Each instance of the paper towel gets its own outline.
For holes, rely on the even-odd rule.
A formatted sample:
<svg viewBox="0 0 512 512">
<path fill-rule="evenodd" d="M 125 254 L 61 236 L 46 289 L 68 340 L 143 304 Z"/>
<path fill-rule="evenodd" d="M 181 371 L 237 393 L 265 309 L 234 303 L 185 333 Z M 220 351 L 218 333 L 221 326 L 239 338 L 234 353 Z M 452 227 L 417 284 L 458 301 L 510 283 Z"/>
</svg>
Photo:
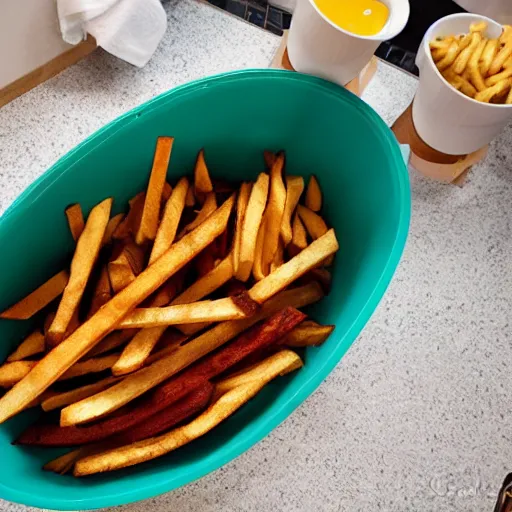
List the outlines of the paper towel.
<svg viewBox="0 0 512 512">
<path fill-rule="evenodd" d="M 152 56 L 164 34 L 167 26 L 167 16 L 159 0 L 57 0 L 58 14 L 63 39 L 70 44 L 76 44 L 85 39 L 88 33 L 95 37 L 97 44 L 110 53 L 136 66 L 143 67 Z"/>
</svg>

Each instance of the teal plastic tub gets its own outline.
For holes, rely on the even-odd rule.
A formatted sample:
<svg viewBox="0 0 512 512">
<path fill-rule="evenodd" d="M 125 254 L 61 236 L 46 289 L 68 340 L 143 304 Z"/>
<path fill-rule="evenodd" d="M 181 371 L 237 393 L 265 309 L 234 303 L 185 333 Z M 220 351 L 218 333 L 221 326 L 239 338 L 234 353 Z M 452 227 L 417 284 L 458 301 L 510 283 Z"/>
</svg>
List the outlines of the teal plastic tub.
<svg viewBox="0 0 512 512">
<path fill-rule="evenodd" d="M 288 173 L 306 176 L 315 173 L 324 192 L 324 216 L 335 229 L 341 247 L 334 264 L 332 293 L 309 312 L 319 322 L 337 325 L 333 334 L 323 346 L 305 350 L 305 368 L 270 384 L 263 392 L 207 436 L 153 462 L 101 476 L 78 479 L 42 472 L 41 465 L 64 451 L 22 447 L 10 445 L 19 432 L 38 416 L 35 410 L 28 411 L 0 426 L 0 498 L 49 509 L 73 510 L 106 507 L 140 500 L 181 487 L 224 465 L 259 441 L 296 409 L 337 365 L 371 316 L 391 280 L 405 245 L 410 215 L 410 193 L 407 170 L 398 145 L 390 130 L 373 110 L 349 92 L 329 82 L 301 74 L 272 70 L 256 70 L 230 73 L 189 83 L 162 95 L 108 124 L 61 159 L 17 199 L 0 220 L 1 267 L 0 280 L 0 310 L 15 302 L 64 266 L 72 252 L 73 244 L 63 211 L 70 203 L 79 202 L 86 211 L 107 196 L 115 197 L 115 213 L 125 209 L 129 198 L 146 186 L 157 135 L 173 135 L 175 139 L 169 172 L 169 180 L 192 171 L 197 152 L 203 146 L 212 175 L 237 180 L 253 178 L 263 169 L 262 149 L 286 150 Z M 0 322 L 0 357 L 4 358 L 30 329 L 30 322 Z"/>
</svg>

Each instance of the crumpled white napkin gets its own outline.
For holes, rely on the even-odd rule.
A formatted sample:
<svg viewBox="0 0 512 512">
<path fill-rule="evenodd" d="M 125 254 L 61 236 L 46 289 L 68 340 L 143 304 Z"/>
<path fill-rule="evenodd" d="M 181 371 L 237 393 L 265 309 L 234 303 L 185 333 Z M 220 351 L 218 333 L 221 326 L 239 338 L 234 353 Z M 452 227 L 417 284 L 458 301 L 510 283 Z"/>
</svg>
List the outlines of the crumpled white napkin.
<svg viewBox="0 0 512 512">
<path fill-rule="evenodd" d="M 63 39 L 70 44 L 76 44 L 85 39 L 88 33 L 95 37 L 97 44 L 110 53 L 136 66 L 142 67 L 147 63 L 155 51 L 166 30 L 167 24 L 166 14 L 159 0 L 57 0 L 58 15 Z"/>
</svg>

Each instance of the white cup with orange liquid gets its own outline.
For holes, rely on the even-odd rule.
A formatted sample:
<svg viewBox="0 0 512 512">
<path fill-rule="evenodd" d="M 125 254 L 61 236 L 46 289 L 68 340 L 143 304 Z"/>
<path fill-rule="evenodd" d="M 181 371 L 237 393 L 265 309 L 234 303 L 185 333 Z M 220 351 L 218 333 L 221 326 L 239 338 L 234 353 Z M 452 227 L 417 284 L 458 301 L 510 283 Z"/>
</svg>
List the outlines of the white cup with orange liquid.
<svg viewBox="0 0 512 512">
<path fill-rule="evenodd" d="M 381 42 L 393 38 L 402 31 L 408 20 L 410 8 L 408 0 L 298 0 L 294 13 L 289 33 L 287 46 L 290 62 L 296 71 L 317 75 L 340 84 L 345 85 L 357 76 L 369 62 L 375 51 Z"/>
</svg>

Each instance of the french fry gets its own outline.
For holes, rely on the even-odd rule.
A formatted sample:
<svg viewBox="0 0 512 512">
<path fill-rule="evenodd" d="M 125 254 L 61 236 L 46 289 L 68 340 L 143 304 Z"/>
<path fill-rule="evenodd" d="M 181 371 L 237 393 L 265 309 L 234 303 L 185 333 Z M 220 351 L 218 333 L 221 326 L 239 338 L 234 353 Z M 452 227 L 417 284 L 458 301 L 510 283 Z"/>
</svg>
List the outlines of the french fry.
<svg viewBox="0 0 512 512">
<path fill-rule="evenodd" d="M 482 36 L 480 32 L 472 32 L 471 35 L 471 41 L 469 45 L 459 53 L 453 64 L 451 68 L 456 74 L 461 75 L 465 70 L 471 56 L 479 46 L 482 40 Z"/>
<path fill-rule="evenodd" d="M 76 363 L 60 376 L 60 380 L 66 380 L 88 374 L 93 373 L 98 373 L 111 368 L 119 358 L 119 354 L 112 354 L 88 359 Z"/>
<path fill-rule="evenodd" d="M 298 204 L 297 211 L 309 235 L 315 240 L 324 235 L 328 230 L 327 226 L 322 218 L 317 214 L 308 208 Z"/>
<path fill-rule="evenodd" d="M 270 271 L 270 266 L 277 251 L 286 199 L 286 189 L 283 180 L 284 153 L 278 154 L 270 173 L 270 189 L 267 207 L 265 212 L 266 222 L 262 259 L 262 270 L 266 276 Z"/>
<path fill-rule="evenodd" d="M 0 314 L 0 318 L 16 320 L 25 320 L 30 318 L 45 307 L 62 294 L 69 280 L 69 274 L 65 269 L 55 275 L 27 296 Z"/>
<path fill-rule="evenodd" d="M 75 252 L 71 264 L 70 278 L 65 288 L 54 319 L 48 333 L 56 343 L 60 343 L 64 338 L 70 322 L 77 310 L 94 265 L 98 256 L 105 231 L 109 218 L 112 201 L 111 197 L 100 203 L 92 209 L 88 217 L 84 230 L 77 243 Z"/>
<path fill-rule="evenodd" d="M 322 287 L 322 288 L 327 296 L 330 292 L 332 284 L 332 276 L 331 272 L 327 269 L 323 268 L 315 268 L 310 271 L 302 278 L 301 282 L 308 283 L 312 281 L 312 280 L 318 282 Z"/>
<path fill-rule="evenodd" d="M 292 257 L 299 253 L 302 250 L 306 248 L 308 244 L 307 239 L 307 233 L 298 213 L 296 212 L 294 217 L 292 231 L 292 240 L 289 249 L 290 254 Z"/>
<path fill-rule="evenodd" d="M 77 203 L 67 208 L 66 208 L 65 212 L 68 222 L 71 234 L 75 243 L 79 238 L 83 231 L 85 224 L 83 215 L 82 210 L 80 204 Z"/>
<path fill-rule="evenodd" d="M 86 456 L 103 451 L 108 448 L 105 446 L 90 446 L 83 446 L 75 450 L 69 452 L 47 463 L 43 466 L 43 470 L 63 475 L 71 471 L 78 460 Z"/>
<path fill-rule="evenodd" d="M 212 301 L 201 301 L 190 304 L 186 304 L 155 308 L 143 308 L 135 310 L 122 320 L 120 324 L 120 328 L 144 328 L 204 322 L 217 322 L 229 320 L 241 319 L 246 317 L 245 313 L 236 306 L 230 298 L 223 298 Z"/>
<path fill-rule="evenodd" d="M 87 353 L 87 357 L 92 357 L 109 352 L 125 344 L 136 335 L 137 331 L 136 329 L 126 329 L 112 332 L 98 343 L 94 348 Z"/>
<path fill-rule="evenodd" d="M 201 209 L 198 213 L 196 217 L 191 223 L 184 227 L 182 231 L 179 234 L 177 238 L 180 239 L 185 235 L 199 226 L 206 219 L 217 209 L 217 204 L 214 192 L 207 194 L 203 205 Z"/>
<path fill-rule="evenodd" d="M 494 59 L 498 51 L 498 46 L 499 44 L 497 39 L 488 39 L 486 43 L 480 59 L 480 70 L 482 77 L 488 76 L 488 73 Z"/>
<path fill-rule="evenodd" d="M 279 375 L 288 372 L 290 367 L 295 368 L 300 366 L 300 358 L 292 352 L 286 352 L 286 356 L 275 357 L 272 365 L 261 372 L 261 379 L 232 389 L 222 396 L 202 414 L 190 423 L 161 436 L 136 443 L 100 454 L 88 456 L 78 461 L 75 466 L 74 476 L 82 476 L 122 468 L 159 457 L 205 434 L 225 419 L 253 397 L 269 382 Z"/>
<path fill-rule="evenodd" d="M 453 70 L 450 69 L 443 73 L 443 76 L 455 89 L 459 90 L 469 97 L 474 98 L 477 92 L 476 88 L 466 79 L 454 73 Z"/>
<path fill-rule="evenodd" d="M 310 270 L 316 267 L 326 259 L 335 254 L 339 247 L 333 228 L 314 241 L 306 248 L 297 255 L 281 266 L 262 280 L 258 282 L 250 289 L 249 294 L 252 299 L 261 304 Z"/>
<path fill-rule="evenodd" d="M 194 180 L 195 196 L 199 198 L 203 197 L 207 194 L 213 192 L 213 186 L 205 160 L 204 155 L 204 151 L 205 150 L 201 149 L 198 155 L 195 166 L 194 173 Z"/>
<path fill-rule="evenodd" d="M 148 359 L 152 351 L 166 330 L 167 326 L 162 327 L 144 328 L 139 331 L 126 346 L 121 355 L 112 368 L 112 373 L 116 376 L 124 375 L 135 371 L 142 367 Z M 186 340 L 186 336 L 182 335 L 176 339 L 176 347 Z"/>
<path fill-rule="evenodd" d="M 327 326 L 320 325 L 315 322 L 305 320 L 285 337 L 283 344 L 289 346 L 294 347 L 317 346 L 325 342 L 334 329 L 335 325 L 325 325 Z"/>
<path fill-rule="evenodd" d="M 488 25 L 487 26 L 487 22 L 483 21 L 481 21 L 479 22 L 470 24 L 470 33 L 477 32 L 482 32 L 486 30 Z"/>
<path fill-rule="evenodd" d="M 489 103 L 494 97 L 504 93 L 510 89 L 512 84 L 512 78 L 502 80 L 491 87 L 488 88 L 483 91 L 479 92 L 475 95 L 475 99 L 482 102 Z"/>
<path fill-rule="evenodd" d="M 321 211 L 323 199 L 322 194 L 317 178 L 313 175 L 311 175 L 309 181 L 308 186 L 306 190 L 305 203 L 306 207 L 315 212 Z"/>
<path fill-rule="evenodd" d="M 123 248 L 123 252 L 125 253 L 130 266 L 136 276 L 142 272 L 146 266 L 146 253 L 145 248 L 129 241 Z"/>
<path fill-rule="evenodd" d="M 129 202 L 129 206 L 130 206 L 128 214 L 118 223 L 112 234 L 112 238 L 115 240 L 123 240 L 137 233 L 140 223 L 145 202 L 146 195 L 144 191 L 142 191 L 132 198 Z"/>
<path fill-rule="evenodd" d="M 11 362 L 23 360 L 35 355 L 39 354 L 44 352 L 45 348 L 45 336 L 38 331 L 33 331 L 29 336 L 24 339 L 14 352 L 9 355 L 6 362 Z"/>
<path fill-rule="evenodd" d="M 505 102 L 507 104 L 512 104 L 512 89 L 510 90 Z"/>
<path fill-rule="evenodd" d="M 117 325 L 123 317 L 169 279 L 176 272 L 184 266 L 225 230 L 234 204 L 234 198 L 230 197 L 223 205 L 195 230 L 176 243 L 153 264 L 137 277 L 135 281 L 114 297 L 92 317 L 81 325 L 73 334 L 44 357 L 30 373 L 0 399 L 0 424 L 11 417 L 36 398 Z"/>
<path fill-rule="evenodd" d="M 162 218 L 157 231 L 155 240 L 149 260 L 149 266 L 164 253 L 171 245 L 175 238 L 177 230 L 185 204 L 186 196 L 189 188 L 189 184 L 187 178 L 181 178 L 171 194 L 165 206 Z"/>
<path fill-rule="evenodd" d="M 258 281 L 264 278 L 270 272 L 270 268 L 268 268 L 268 272 L 265 273 L 263 266 L 263 256 L 264 244 L 267 228 L 266 215 L 264 215 L 263 219 L 260 225 L 256 242 L 252 272 L 254 279 Z"/>
<path fill-rule="evenodd" d="M 500 49 L 493 60 L 488 72 L 488 76 L 494 75 L 500 72 L 505 62 L 509 59 L 512 54 L 512 37 L 506 41 L 504 46 Z"/>
<path fill-rule="evenodd" d="M 34 368 L 38 361 L 16 361 L 5 363 L 0 366 L 0 387 L 6 388 L 10 388 L 20 381 Z"/>
<path fill-rule="evenodd" d="M 284 246 L 283 242 L 280 238 L 278 244 L 278 248 L 275 254 L 272 262 L 270 267 L 270 271 L 273 272 L 278 268 L 284 263 Z"/>
<path fill-rule="evenodd" d="M 243 223 L 252 187 L 251 183 L 245 182 L 241 184 L 238 196 L 236 215 L 235 229 L 233 238 L 232 253 L 233 267 L 235 274 L 239 267 L 240 254 Z"/>
<path fill-rule="evenodd" d="M 119 383 L 113 387 L 94 396 L 63 409 L 61 416 L 61 426 L 68 426 L 85 423 L 105 415 L 118 409 L 177 373 L 209 353 L 220 347 L 236 336 L 265 318 L 288 306 L 300 308 L 320 300 L 323 295 L 321 288 L 317 283 L 312 283 L 303 287 L 285 291 L 277 295 L 263 304 L 261 311 L 252 317 L 237 321 L 222 322 L 181 347 L 167 358 L 161 359 L 133 374 L 127 376 Z"/>
<path fill-rule="evenodd" d="M 485 90 L 486 86 L 480 70 L 479 64 L 481 57 L 486 45 L 486 41 L 484 38 L 479 44 L 471 56 L 468 62 L 467 66 L 467 70 L 469 70 L 469 78 L 471 82 L 475 87 L 479 91 Z"/>
<path fill-rule="evenodd" d="M 271 375 L 278 375 L 283 376 L 302 367 L 303 363 L 301 359 L 295 352 L 288 350 L 282 350 L 274 354 L 257 363 L 246 370 L 238 372 L 234 375 L 226 377 L 215 384 L 215 394 L 217 398 L 223 394 L 241 386 L 255 382 L 267 381 Z M 302 325 L 302 323 L 286 336 L 286 339 Z M 279 367 L 279 373 L 276 373 Z"/>
<path fill-rule="evenodd" d="M 50 311 L 46 316 L 44 321 L 43 328 L 43 332 L 45 339 L 48 337 L 49 333 L 49 329 L 55 317 L 55 311 Z"/>
<path fill-rule="evenodd" d="M 108 263 L 108 273 L 110 282 L 115 295 L 125 288 L 137 278 L 131 266 L 126 252 L 124 250 L 116 259 Z"/>
<path fill-rule="evenodd" d="M 286 199 L 281 226 L 281 236 L 286 247 L 290 243 L 293 237 L 292 222 L 292 216 L 303 192 L 304 188 L 304 179 L 299 176 L 286 176 Z"/>
<path fill-rule="evenodd" d="M 269 171 L 273 166 L 276 158 L 276 154 L 270 151 L 266 150 L 263 153 L 264 161 L 267 168 Z"/>
<path fill-rule="evenodd" d="M 172 188 L 170 184 L 168 182 L 164 182 L 164 184 L 162 192 L 162 202 L 165 204 L 168 200 L 169 199 L 172 192 Z"/>
<path fill-rule="evenodd" d="M 484 89 L 488 87 L 491 87 L 495 85 L 499 82 L 505 79 L 512 77 L 512 67 L 508 67 L 510 68 L 506 68 L 501 72 L 496 74 L 486 79 L 485 82 Z"/>
<path fill-rule="evenodd" d="M 91 384 L 86 385 L 67 391 L 54 394 L 41 402 L 41 406 L 44 411 L 51 411 L 74 403 L 89 397 L 99 392 L 104 390 L 113 385 L 121 379 L 119 377 L 111 376 Z"/>
<path fill-rule="evenodd" d="M 462 50 L 458 42 L 454 41 L 450 45 L 446 53 L 443 58 L 436 63 L 436 65 L 441 72 L 447 70 L 454 62 Z"/>
<path fill-rule="evenodd" d="M 101 268 L 99 277 L 93 292 L 93 296 L 91 300 L 91 305 L 89 310 L 88 317 L 94 315 L 104 304 L 110 300 L 112 296 L 112 292 L 110 282 L 109 275 L 107 267 L 104 264 Z"/>
<path fill-rule="evenodd" d="M 159 137 L 157 141 L 153 164 L 146 194 L 141 220 L 136 235 L 135 239 L 138 245 L 143 243 L 147 240 L 154 240 L 155 238 L 158 226 L 161 206 L 162 194 L 165 183 L 166 176 L 174 139 L 171 137 Z"/>
<path fill-rule="evenodd" d="M 186 197 L 186 199 L 185 203 L 187 207 L 194 207 L 196 200 L 194 195 L 193 188 L 189 186 Z"/>
<path fill-rule="evenodd" d="M 269 187 L 269 177 L 266 173 L 261 173 L 252 188 L 243 222 L 240 247 L 240 255 L 238 268 L 235 272 L 235 277 L 239 280 L 244 282 L 249 279 L 253 265 L 256 246 L 256 241 L 260 225 L 261 224 L 267 200 Z"/>
</svg>

